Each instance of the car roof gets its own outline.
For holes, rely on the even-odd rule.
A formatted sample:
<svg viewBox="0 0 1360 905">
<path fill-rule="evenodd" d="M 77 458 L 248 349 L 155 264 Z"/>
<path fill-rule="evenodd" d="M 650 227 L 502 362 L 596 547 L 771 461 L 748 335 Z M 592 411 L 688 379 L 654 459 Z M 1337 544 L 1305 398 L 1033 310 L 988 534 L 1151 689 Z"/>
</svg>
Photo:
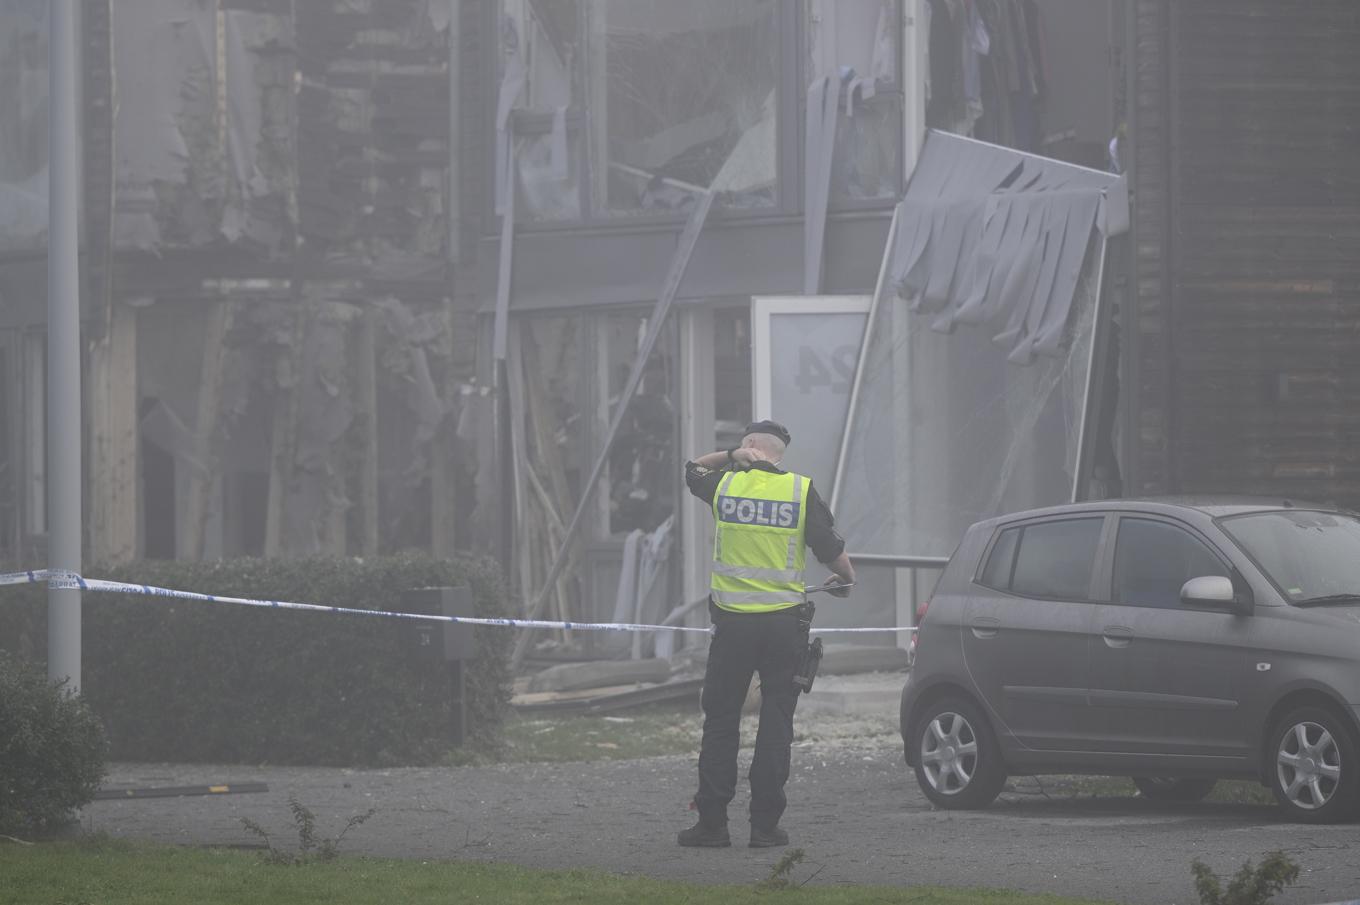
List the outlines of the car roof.
<svg viewBox="0 0 1360 905">
<path fill-rule="evenodd" d="M 1250 513 L 1297 510 L 1322 511 L 1343 511 L 1334 506 L 1278 497 L 1263 497 L 1223 495 L 1181 495 L 1101 500 L 1053 506 L 1004 515 L 978 524 L 997 524 L 1053 515 L 1121 511 L 1130 511 L 1186 517 L 1198 516 L 1213 519 Z"/>
</svg>

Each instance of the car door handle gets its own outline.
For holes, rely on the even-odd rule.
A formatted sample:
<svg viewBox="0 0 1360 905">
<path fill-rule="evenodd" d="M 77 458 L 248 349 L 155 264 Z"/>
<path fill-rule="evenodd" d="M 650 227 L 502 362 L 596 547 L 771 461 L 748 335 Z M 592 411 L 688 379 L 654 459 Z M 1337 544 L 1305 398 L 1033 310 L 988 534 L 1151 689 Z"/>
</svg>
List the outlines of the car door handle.
<svg viewBox="0 0 1360 905">
<path fill-rule="evenodd" d="M 974 617 L 970 622 L 970 628 L 975 637 L 982 639 L 991 638 L 997 636 L 1000 623 L 999 619 L 992 617 Z"/>
<path fill-rule="evenodd" d="M 1123 626 L 1106 626 L 1102 631 L 1103 640 L 1108 647 L 1117 649 L 1128 647 L 1135 636 L 1131 628 Z"/>
</svg>

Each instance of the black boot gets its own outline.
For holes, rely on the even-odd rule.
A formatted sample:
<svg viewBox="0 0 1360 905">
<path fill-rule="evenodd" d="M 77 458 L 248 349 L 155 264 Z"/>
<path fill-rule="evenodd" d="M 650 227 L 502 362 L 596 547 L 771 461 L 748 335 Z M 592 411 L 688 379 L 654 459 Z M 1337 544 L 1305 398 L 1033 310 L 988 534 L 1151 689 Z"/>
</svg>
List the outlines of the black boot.
<svg viewBox="0 0 1360 905">
<path fill-rule="evenodd" d="M 789 840 L 788 833 L 777 826 L 767 829 L 762 829 L 752 825 L 751 830 L 749 847 L 754 848 L 780 847 L 788 845 Z"/>
<path fill-rule="evenodd" d="M 727 847 L 731 845 L 730 837 L 726 823 L 715 827 L 706 825 L 701 821 L 690 828 L 682 831 L 678 834 L 677 841 L 680 846 L 691 847 Z"/>
</svg>

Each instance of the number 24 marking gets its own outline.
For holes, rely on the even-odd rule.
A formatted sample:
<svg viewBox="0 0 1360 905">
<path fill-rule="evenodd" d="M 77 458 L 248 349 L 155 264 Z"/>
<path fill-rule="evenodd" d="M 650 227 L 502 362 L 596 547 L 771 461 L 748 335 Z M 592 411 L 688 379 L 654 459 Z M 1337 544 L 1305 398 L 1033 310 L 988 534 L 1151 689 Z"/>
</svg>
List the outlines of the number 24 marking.
<svg viewBox="0 0 1360 905">
<path fill-rule="evenodd" d="M 820 387 L 828 387 L 834 394 L 848 394 L 851 388 L 858 352 L 853 345 L 844 345 L 833 349 L 828 356 L 811 346 L 803 345 L 799 349 L 798 371 L 794 383 L 803 394 L 807 394 Z"/>
</svg>

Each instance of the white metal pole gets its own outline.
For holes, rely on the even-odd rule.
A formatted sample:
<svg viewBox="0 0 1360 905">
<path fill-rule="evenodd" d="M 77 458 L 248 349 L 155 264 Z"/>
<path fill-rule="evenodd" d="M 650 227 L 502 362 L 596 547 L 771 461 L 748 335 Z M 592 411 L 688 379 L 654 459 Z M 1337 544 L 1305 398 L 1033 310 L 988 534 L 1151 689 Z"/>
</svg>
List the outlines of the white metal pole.
<svg viewBox="0 0 1360 905">
<path fill-rule="evenodd" d="M 866 320 L 849 399 L 844 430 L 841 436 L 831 489 L 830 506 L 834 513 L 840 499 L 850 435 L 854 427 L 864 374 L 868 364 L 868 356 L 878 311 L 881 304 L 898 227 L 900 205 L 894 208 L 874 290 Z"/>
<path fill-rule="evenodd" d="M 1106 296 L 1106 268 L 1109 252 L 1109 237 L 1101 237 L 1098 267 L 1096 281 L 1091 341 L 1087 362 L 1088 367 L 1084 389 L 1079 424 L 1078 444 L 1073 472 L 1072 503 L 1081 502 L 1086 499 L 1092 470 L 1086 466 L 1091 456 L 1091 414 L 1093 388 L 1097 385 L 1096 368 L 1104 365 L 1099 359 L 1099 353 L 1103 351 L 1108 355 L 1108 349 L 1101 350 L 1104 322 L 1108 316 Z"/>
<path fill-rule="evenodd" d="M 49 203 L 47 461 L 47 490 L 49 505 L 49 568 L 80 572 L 82 556 L 82 466 L 81 377 L 77 219 L 79 178 L 78 160 L 76 20 L 74 0 L 51 0 L 49 11 Z M 55 680 L 67 680 L 69 690 L 78 691 L 81 683 L 81 595 L 78 589 L 48 587 L 48 676 Z"/>
</svg>

